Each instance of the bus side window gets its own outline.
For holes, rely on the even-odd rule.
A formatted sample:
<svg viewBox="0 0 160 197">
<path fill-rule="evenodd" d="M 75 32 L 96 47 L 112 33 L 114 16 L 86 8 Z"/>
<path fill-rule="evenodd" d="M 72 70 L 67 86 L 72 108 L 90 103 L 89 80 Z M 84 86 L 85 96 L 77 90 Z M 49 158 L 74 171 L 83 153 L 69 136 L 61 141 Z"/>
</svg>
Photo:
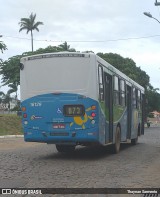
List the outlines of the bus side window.
<svg viewBox="0 0 160 197">
<path fill-rule="evenodd" d="M 117 76 L 114 76 L 114 104 L 119 105 L 120 103 L 119 89 L 119 80 Z"/>
<path fill-rule="evenodd" d="M 120 80 L 120 103 L 122 106 L 126 106 L 126 102 L 125 89 L 125 84 L 124 80 Z"/>
<path fill-rule="evenodd" d="M 137 109 L 140 110 L 141 108 L 141 94 L 140 90 L 137 90 Z"/>
<path fill-rule="evenodd" d="M 100 64 L 98 67 L 98 73 L 99 87 L 99 99 L 100 101 L 104 101 L 104 85 L 103 72 L 103 68 Z"/>
<path fill-rule="evenodd" d="M 136 107 L 137 103 L 136 96 L 136 90 L 134 86 L 132 90 L 133 106 L 135 108 L 137 108 L 137 105 Z"/>
</svg>

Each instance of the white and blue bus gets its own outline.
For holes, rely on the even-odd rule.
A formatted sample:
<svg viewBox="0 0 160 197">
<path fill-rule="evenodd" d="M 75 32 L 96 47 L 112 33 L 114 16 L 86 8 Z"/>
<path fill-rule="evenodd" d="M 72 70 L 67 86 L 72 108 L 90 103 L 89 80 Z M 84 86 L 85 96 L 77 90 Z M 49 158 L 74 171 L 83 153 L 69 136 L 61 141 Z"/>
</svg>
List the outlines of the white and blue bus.
<svg viewBox="0 0 160 197">
<path fill-rule="evenodd" d="M 130 140 L 132 144 L 136 144 L 139 136 L 144 133 L 144 88 L 98 56 L 93 53 L 63 52 L 35 55 L 22 58 L 20 64 L 20 77 L 21 99 L 22 122 L 24 133 L 24 138 L 26 142 L 42 142 L 50 144 L 55 144 L 58 152 L 67 152 L 75 150 L 76 145 L 92 146 L 93 145 L 112 145 L 112 149 L 115 153 L 119 152 L 121 143 Z"/>
</svg>

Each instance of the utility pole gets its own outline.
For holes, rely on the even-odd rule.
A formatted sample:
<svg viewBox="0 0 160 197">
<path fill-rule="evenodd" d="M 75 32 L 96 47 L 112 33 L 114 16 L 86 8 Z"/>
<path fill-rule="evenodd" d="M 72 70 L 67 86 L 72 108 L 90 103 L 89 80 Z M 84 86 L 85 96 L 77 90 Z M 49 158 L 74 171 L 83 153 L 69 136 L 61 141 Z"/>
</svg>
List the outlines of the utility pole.
<svg viewBox="0 0 160 197">
<path fill-rule="evenodd" d="M 157 2 L 157 0 L 155 0 L 155 6 L 160 6 L 160 2 Z"/>
</svg>

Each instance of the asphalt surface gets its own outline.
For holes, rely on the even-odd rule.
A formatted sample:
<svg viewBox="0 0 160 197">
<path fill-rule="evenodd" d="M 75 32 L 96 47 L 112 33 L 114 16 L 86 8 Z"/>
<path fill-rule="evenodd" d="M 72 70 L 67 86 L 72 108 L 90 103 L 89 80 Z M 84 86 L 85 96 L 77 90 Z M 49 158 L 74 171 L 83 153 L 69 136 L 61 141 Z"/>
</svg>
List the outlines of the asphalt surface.
<svg viewBox="0 0 160 197">
<path fill-rule="evenodd" d="M 109 147 L 103 148 L 105 149 L 99 148 L 77 147 L 75 152 L 71 154 L 64 154 L 58 153 L 54 145 L 50 145 L 37 143 L 27 143 L 23 141 L 23 138 L 0 138 L 0 188 L 79 188 L 160 188 L 160 127 L 155 127 L 153 128 L 145 128 L 145 135 L 140 137 L 137 145 L 134 146 L 129 143 L 121 144 L 121 150 L 119 154 L 112 154 Z M 73 194 L 68 196 L 115 196 L 115 194 L 110 195 L 100 194 L 90 195 L 92 194 L 78 195 Z M 44 196 L 67 196 L 58 194 L 53 195 L 49 194 Z M 143 195 L 132 195 L 131 196 L 145 196 Z M 16 196 L 27 196 L 25 195 L 13 195 Z M 37 195 L 28 195 L 32 197 Z M 125 195 L 117 195 L 121 197 Z"/>
</svg>

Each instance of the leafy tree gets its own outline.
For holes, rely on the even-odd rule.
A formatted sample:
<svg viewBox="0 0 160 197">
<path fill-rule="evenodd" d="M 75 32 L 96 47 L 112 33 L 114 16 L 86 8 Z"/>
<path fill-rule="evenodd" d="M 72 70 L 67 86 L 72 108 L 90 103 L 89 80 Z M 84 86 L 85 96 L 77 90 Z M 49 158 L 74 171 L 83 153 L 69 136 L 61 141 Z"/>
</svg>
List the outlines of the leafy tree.
<svg viewBox="0 0 160 197">
<path fill-rule="evenodd" d="M 0 51 L 3 53 L 4 50 L 7 50 L 7 46 L 1 41 L 0 42 Z M 1 64 L 2 60 L 0 57 L 0 62 Z M 2 37 L 1 34 L 0 37 Z"/>
<path fill-rule="evenodd" d="M 10 88 L 7 93 L 9 94 L 16 93 L 15 98 L 17 101 L 17 94 L 18 88 L 18 84 L 14 83 L 13 84 L 9 84 L 8 87 Z"/>
<path fill-rule="evenodd" d="M 19 32 L 21 32 L 23 30 L 27 30 L 27 35 L 30 31 L 31 33 L 31 39 L 32 51 L 33 53 L 33 30 L 37 30 L 39 32 L 38 26 L 41 25 L 43 25 L 43 22 L 37 21 L 39 22 L 35 22 L 36 16 L 36 14 L 30 13 L 32 14 L 28 17 L 30 18 L 21 18 L 21 21 L 19 23 L 20 27 Z"/>
<path fill-rule="evenodd" d="M 0 49 L 3 54 L 3 51 L 7 49 L 7 47 L 1 40 L 0 43 Z"/>
<path fill-rule="evenodd" d="M 0 103 L 2 103 L 3 99 L 4 95 L 5 96 L 4 92 L 0 91 Z"/>
<path fill-rule="evenodd" d="M 150 111 L 151 112 L 155 110 L 160 111 L 160 94 L 156 91 L 160 90 L 157 88 L 153 88 L 152 84 L 151 86 L 150 84 L 146 91 L 146 96 L 148 105 L 147 103 L 147 115 Z"/>
<path fill-rule="evenodd" d="M 66 51 L 66 47 L 65 49 L 66 45 L 65 47 L 62 43 L 62 45 L 56 46 L 49 46 L 45 48 L 40 48 L 37 50 L 33 52 L 25 52 L 21 55 L 23 56 L 27 56 L 39 54 L 48 53 L 52 53 L 57 52 Z M 75 52 L 76 50 L 73 48 L 71 48 L 71 50 L 69 45 L 67 45 L 69 51 L 71 52 Z"/>
<path fill-rule="evenodd" d="M 7 85 L 11 84 L 18 85 L 16 86 L 20 85 L 20 81 L 19 68 L 20 58 L 23 56 L 19 55 L 18 56 L 14 56 L 5 61 L 0 63 L 0 73 L 2 76 L 2 81 L 3 85 Z"/>
<path fill-rule="evenodd" d="M 38 54 L 49 53 L 58 52 L 62 51 L 62 48 L 54 46 L 49 46 L 46 48 L 40 48 L 37 50 L 33 52 L 25 52 L 21 55 L 24 56 L 29 56 Z"/>
<path fill-rule="evenodd" d="M 149 85 L 149 81 L 150 79 L 146 72 L 141 70 L 140 67 L 136 67 L 136 64 L 132 59 L 128 58 L 124 58 L 118 54 L 108 53 L 102 54 L 104 53 L 100 53 L 96 54 L 98 55 L 106 61 L 128 76 L 129 77 L 138 83 L 146 89 Z"/>
<path fill-rule="evenodd" d="M 9 104 L 12 99 L 9 93 L 7 91 L 7 94 L 4 94 L 3 99 L 3 103 L 7 104 L 8 103 Z"/>
</svg>

